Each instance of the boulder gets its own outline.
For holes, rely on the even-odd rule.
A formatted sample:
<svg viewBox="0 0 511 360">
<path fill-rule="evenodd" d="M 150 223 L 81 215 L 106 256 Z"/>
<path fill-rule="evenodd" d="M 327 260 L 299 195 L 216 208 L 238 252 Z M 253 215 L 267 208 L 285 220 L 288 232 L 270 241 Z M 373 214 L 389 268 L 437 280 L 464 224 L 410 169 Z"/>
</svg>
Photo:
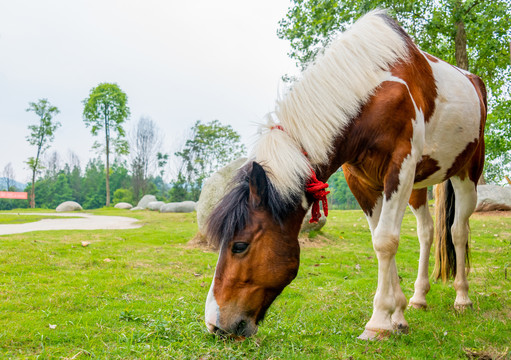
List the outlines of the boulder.
<svg viewBox="0 0 511 360">
<path fill-rule="evenodd" d="M 117 203 L 114 207 L 114 208 L 123 209 L 131 209 L 134 207 L 130 204 L 125 202 L 121 202 Z"/>
<path fill-rule="evenodd" d="M 154 211 L 159 211 L 161 208 L 165 203 L 162 201 L 152 201 L 147 204 L 147 209 Z"/>
<path fill-rule="evenodd" d="M 511 187 L 504 187 L 496 185 L 478 185 L 477 188 L 477 205 L 475 211 L 479 212 L 501 210 L 511 210 Z"/>
<path fill-rule="evenodd" d="M 176 204 L 175 212 L 180 213 L 185 213 L 194 212 L 196 209 L 196 202 L 192 201 L 184 201 Z"/>
<path fill-rule="evenodd" d="M 200 234 L 205 234 L 205 227 L 208 216 L 218 202 L 223 196 L 227 189 L 235 173 L 247 160 L 247 158 L 240 158 L 230 163 L 212 175 L 205 181 L 199 199 L 196 206 L 198 227 Z"/>
<path fill-rule="evenodd" d="M 172 213 L 176 212 L 175 210 L 178 203 L 179 202 L 170 202 L 172 203 L 167 203 L 163 205 L 160 209 L 160 212 L 163 213 Z"/>
<path fill-rule="evenodd" d="M 156 197 L 153 195 L 144 195 L 142 199 L 139 202 L 136 207 L 140 209 L 146 209 L 149 203 L 157 201 Z"/>
<path fill-rule="evenodd" d="M 137 206 L 132 208 L 129 210 L 132 211 L 144 210 L 145 209 Z"/>
<path fill-rule="evenodd" d="M 300 232 L 305 233 L 303 232 L 307 233 L 311 231 L 319 231 L 326 223 L 327 219 L 322 212 L 321 216 L 318 221 L 317 223 L 309 223 L 310 220 L 312 215 L 311 214 L 311 209 L 310 207 L 304 218 L 302 223 Z"/>
<path fill-rule="evenodd" d="M 83 210 L 82 206 L 76 202 L 72 201 L 66 201 L 57 206 L 56 211 L 59 212 L 78 211 L 79 211 Z"/>
<path fill-rule="evenodd" d="M 196 203 L 192 201 L 185 201 L 181 202 L 174 202 L 168 203 L 164 205 L 160 208 L 160 212 L 165 213 L 187 213 L 195 211 L 196 207 Z"/>
</svg>

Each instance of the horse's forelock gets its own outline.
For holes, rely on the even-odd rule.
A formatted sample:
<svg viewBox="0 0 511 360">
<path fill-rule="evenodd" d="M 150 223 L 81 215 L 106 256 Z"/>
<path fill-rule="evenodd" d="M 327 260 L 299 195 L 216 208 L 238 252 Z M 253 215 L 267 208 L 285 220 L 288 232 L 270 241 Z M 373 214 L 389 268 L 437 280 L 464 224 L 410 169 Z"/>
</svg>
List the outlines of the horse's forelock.
<svg viewBox="0 0 511 360">
<path fill-rule="evenodd" d="M 229 186 L 231 188 L 219 202 L 209 216 L 207 221 L 206 232 L 211 244 L 216 248 L 221 248 L 222 244 L 230 240 L 240 231 L 245 228 L 250 220 L 249 198 L 250 194 L 249 179 L 249 175 L 252 168 L 251 163 L 240 169 L 234 177 Z M 265 202 L 266 209 L 271 215 L 274 221 L 281 225 L 284 221 L 300 202 L 301 198 L 297 195 L 286 201 L 279 193 L 267 176 L 268 186 Z"/>
</svg>

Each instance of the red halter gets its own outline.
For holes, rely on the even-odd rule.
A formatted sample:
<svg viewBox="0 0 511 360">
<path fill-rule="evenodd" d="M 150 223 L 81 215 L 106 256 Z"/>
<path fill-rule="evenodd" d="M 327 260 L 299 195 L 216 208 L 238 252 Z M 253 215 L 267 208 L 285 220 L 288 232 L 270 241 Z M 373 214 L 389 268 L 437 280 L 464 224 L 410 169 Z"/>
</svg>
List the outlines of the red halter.
<svg viewBox="0 0 511 360">
<path fill-rule="evenodd" d="M 331 192 L 325 190 L 329 185 L 325 183 L 318 180 L 315 172 L 312 167 L 310 167 L 311 173 L 309 178 L 306 184 L 305 191 L 309 193 L 313 196 L 314 200 L 312 205 L 311 214 L 311 218 L 309 223 L 317 223 L 321 217 L 320 206 L 321 201 L 323 205 L 323 209 L 325 217 L 328 216 L 328 206 L 327 195 Z M 283 131 L 285 131 L 281 125 L 275 125 L 270 128 L 271 130 L 276 129 Z M 302 150 L 303 154 L 308 158 L 308 154 Z"/>
</svg>

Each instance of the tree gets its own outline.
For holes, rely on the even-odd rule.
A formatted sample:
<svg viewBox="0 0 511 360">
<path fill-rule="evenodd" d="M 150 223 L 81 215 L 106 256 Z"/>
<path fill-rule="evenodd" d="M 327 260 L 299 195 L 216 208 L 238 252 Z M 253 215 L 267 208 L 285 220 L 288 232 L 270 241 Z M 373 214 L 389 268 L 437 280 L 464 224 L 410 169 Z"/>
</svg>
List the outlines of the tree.
<svg viewBox="0 0 511 360">
<path fill-rule="evenodd" d="M 51 105 L 47 99 L 40 99 L 37 103 L 31 102 L 26 110 L 28 112 L 33 111 L 39 118 L 39 125 L 29 125 L 30 135 L 26 137 L 26 138 L 30 145 L 36 146 L 36 157 L 30 157 L 27 161 L 28 166 L 32 171 L 32 183 L 30 193 L 30 207 L 35 208 L 35 186 L 36 174 L 41 168 L 40 159 L 44 152 L 49 148 L 50 144 L 54 139 L 54 134 L 56 130 L 61 124 L 58 122 L 53 122 L 53 117 L 60 112 L 56 106 Z"/>
<path fill-rule="evenodd" d="M 14 176 L 14 172 L 11 161 L 4 167 L 3 173 L 4 179 L 5 177 L 5 182 L 6 190 L 9 191 L 10 191 L 10 189 L 13 184 L 15 175 Z"/>
<path fill-rule="evenodd" d="M 91 132 L 93 136 L 97 136 L 102 129 L 104 132 L 105 140 L 104 144 L 95 141 L 94 148 L 99 149 L 103 147 L 105 152 L 106 162 L 106 206 L 110 206 L 110 186 L 109 182 L 110 170 L 110 155 L 113 146 L 113 152 L 117 154 L 128 154 L 128 144 L 125 138 L 125 133 L 123 125 L 130 115 L 130 110 L 127 104 L 127 95 L 121 90 L 117 84 L 101 83 L 90 91 L 89 97 L 83 100 L 84 107 L 83 114 L 83 119 L 87 127 L 91 126 Z"/>
<path fill-rule="evenodd" d="M 182 180 L 187 182 L 190 187 L 192 200 L 198 200 L 202 186 L 204 180 L 221 167 L 242 156 L 245 152 L 245 146 L 240 143 L 240 136 L 230 125 L 224 126 L 217 120 L 204 124 L 199 119 L 191 129 L 191 133 L 182 150 L 174 154 L 181 159 L 182 165 L 181 172 L 184 174 L 179 179 L 177 183 L 182 190 Z"/>
<path fill-rule="evenodd" d="M 341 168 L 331 176 L 328 180 L 330 194 L 328 195 L 329 205 L 332 209 L 350 210 L 351 209 L 360 209 L 359 205 L 355 198 L 351 192 L 347 183 L 345 177 Z"/>
<path fill-rule="evenodd" d="M 303 69 L 312 62 L 320 50 L 327 45 L 339 30 L 343 30 L 357 18 L 363 14 L 377 7 L 389 9 L 390 14 L 396 18 L 423 50 L 482 77 L 489 89 L 490 111 L 506 106 L 502 104 L 510 100 L 505 84 L 509 84 L 511 79 L 510 55 L 509 42 L 511 38 L 511 31 L 509 25 L 511 21 L 511 0 L 494 0 L 490 1 L 476 0 L 355 0 L 351 1 L 333 0 L 293 0 L 293 5 L 289 10 L 285 18 L 281 20 L 278 32 L 279 37 L 290 41 L 291 48 L 290 57 L 296 60 L 299 66 Z M 511 147 L 511 138 L 499 139 L 503 127 L 511 128 L 511 113 L 499 110 L 499 116 L 489 116 L 488 127 L 488 152 L 495 154 Z M 486 168 L 502 169 L 502 155 L 499 161 L 495 156 L 487 159 Z M 503 157 L 511 157 L 509 153 Z"/>
<path fill-rule="evenodd" d="M 147 117 L 141 117 L 137 123 L 131 137 L 130 146 L 132 159 L 131 160 L 132 178 L 133 184 L 134 200 L 137 201 L 146 193 L 148 179 L 155 167 L 157 160 L 160 161 L 157 157 L 158 151 L 161 146 L 162 138 L 161 133 L 153 120 Z"/>
</svg>

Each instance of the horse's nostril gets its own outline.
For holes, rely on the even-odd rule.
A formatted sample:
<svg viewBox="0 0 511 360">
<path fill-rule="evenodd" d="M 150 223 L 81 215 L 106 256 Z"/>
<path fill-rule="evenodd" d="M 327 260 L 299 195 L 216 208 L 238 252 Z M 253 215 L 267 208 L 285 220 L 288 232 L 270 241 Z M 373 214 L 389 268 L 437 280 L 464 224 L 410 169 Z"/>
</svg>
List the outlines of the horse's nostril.
<svg viewBox="0 0 511 360">
<path fill-rule="evenodd" d="M 246 329 L 247 325 L 246 321 L 242 320 L 238 323 L 238 324 L 235 330 L 235 334 L 239 336 L 243 336 Z"/>
</svg>

